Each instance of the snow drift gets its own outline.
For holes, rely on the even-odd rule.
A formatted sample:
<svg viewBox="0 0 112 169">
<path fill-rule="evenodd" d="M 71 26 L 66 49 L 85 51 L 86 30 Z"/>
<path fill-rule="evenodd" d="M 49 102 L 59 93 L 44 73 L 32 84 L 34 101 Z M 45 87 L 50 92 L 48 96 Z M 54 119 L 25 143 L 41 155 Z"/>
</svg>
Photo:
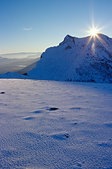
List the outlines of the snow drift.
<svg viewBox="0 0 112 169">
<path fill-rule="evenodd" d="M 33 79 L 52 80 L 73 81 L 77 81 L 84 82 L 82 81 L 89 82 L 112 82 L 112 39 L 102 34 L 98 34 L 97 37 L 90 37 L 90 36 L 83 38 L 78 38 L 67 35 L 62 43 L 55 47 L 48 48 L 42 55 L 42 57 L 35 68 L 29 72 L 29 78 Z"/>
</svg>

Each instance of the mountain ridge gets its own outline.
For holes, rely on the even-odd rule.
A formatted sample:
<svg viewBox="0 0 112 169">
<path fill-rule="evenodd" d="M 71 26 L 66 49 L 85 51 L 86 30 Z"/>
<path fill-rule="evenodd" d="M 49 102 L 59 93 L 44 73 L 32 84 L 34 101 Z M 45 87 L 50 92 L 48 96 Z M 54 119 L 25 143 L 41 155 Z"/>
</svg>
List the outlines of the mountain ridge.
<svg viewBox="0 0 112 169">
<path fill-rule="evenodd" d="M 69 35 L 67 35 L 61 43 L 60 42 L 58 46 L 47 48 L 46 51 L 42 53 L 42 57 L 35 68 L 29 72 L 29 76 L 35 79 L 50 80 L 74 81 L 97 82 L 112 82 L 112 39 L 107 36 L 103 34 L 99 34 L 95 37 L 90 36 L 82 38 L 73 37 Z"/>
</svg>

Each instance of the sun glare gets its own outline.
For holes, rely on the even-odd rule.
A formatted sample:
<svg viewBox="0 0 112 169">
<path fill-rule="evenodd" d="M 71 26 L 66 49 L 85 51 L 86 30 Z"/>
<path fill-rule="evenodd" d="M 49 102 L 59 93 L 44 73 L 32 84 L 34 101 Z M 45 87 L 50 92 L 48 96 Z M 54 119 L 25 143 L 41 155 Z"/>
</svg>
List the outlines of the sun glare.
<svg viewBox="0 0 112 169">
<path fill-rule="evenodd" d="M 92 37 L 96 37 L 99 31 L 97 27 L 92 27 L 91 29 L 90 27 L 89 33 Z"/>
<path fill-rule="evenodd" d="M 89 35 L 85 50 L 86 50 L 87 47 L 90 43 L 91 47 L 91 50 L 94 55 L 95 55 L 96 47 L 96 42 L 100 41 L 100 43 L 104 46 L 105 46 L 106 49 L 107 45 L 105 41 L 104 41 L 100 35 L 101 34 L 100 31 L 104 28 L 98 27 L 96 27 L 93 23 L 92 25 L 87 32 L 88 32 Z"/>
</svg>

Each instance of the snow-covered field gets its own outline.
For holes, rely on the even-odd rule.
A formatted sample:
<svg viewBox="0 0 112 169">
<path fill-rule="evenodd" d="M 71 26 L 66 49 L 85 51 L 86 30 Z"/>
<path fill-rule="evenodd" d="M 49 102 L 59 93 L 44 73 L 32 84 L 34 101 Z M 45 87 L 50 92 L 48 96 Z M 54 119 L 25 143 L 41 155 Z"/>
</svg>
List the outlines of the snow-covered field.
<svg viewBox="0 0 112 169">
<path fill-rule="evenodd" d="M 0 169 L 20 169 L 24 168 L 31 169 L 77 169 L 81 168 L 94 169 L 108 169 L 112 168 L 112 84 L 81 83 L 60 82 L 52 81 L 23 80 L 6 79 L 1 79 L 0 82 Z"/>
</svg>

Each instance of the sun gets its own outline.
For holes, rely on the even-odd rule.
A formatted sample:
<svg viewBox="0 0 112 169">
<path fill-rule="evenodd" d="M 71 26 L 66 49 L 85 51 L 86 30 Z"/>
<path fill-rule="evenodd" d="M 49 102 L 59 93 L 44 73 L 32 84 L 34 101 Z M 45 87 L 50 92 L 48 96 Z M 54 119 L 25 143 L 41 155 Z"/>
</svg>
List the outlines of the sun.
<svg viewBox="0 0 112 169">
<path fill-rule="evenodd" d="M 94 27 L 90 28 L 89 33 L 92 37 L 96 37 L 98 34 L 99 33 L 99 29 L 97 27 L 93 26 Z"/>
<path fill-rule="evenodd" d="M 104 27 L 96 27 L 93 23 L 92 26 L 87 30 L 89 31 L 85 31 L 89 34 L 87 42 L 86 47 L 90 44 L 91 45 L 91 49 L 94 55 L 95 53 L 95 47 L 96 45 L 95 46 L 96 42 L 98 42 L 99 41 L 104 47 L 108 49 L 108 44 L 104 41 L 106 40 L 103 40 L 102 36 L 99 36 L 102 34 L 101 31 L 103 28 Z"/>
</svg>

